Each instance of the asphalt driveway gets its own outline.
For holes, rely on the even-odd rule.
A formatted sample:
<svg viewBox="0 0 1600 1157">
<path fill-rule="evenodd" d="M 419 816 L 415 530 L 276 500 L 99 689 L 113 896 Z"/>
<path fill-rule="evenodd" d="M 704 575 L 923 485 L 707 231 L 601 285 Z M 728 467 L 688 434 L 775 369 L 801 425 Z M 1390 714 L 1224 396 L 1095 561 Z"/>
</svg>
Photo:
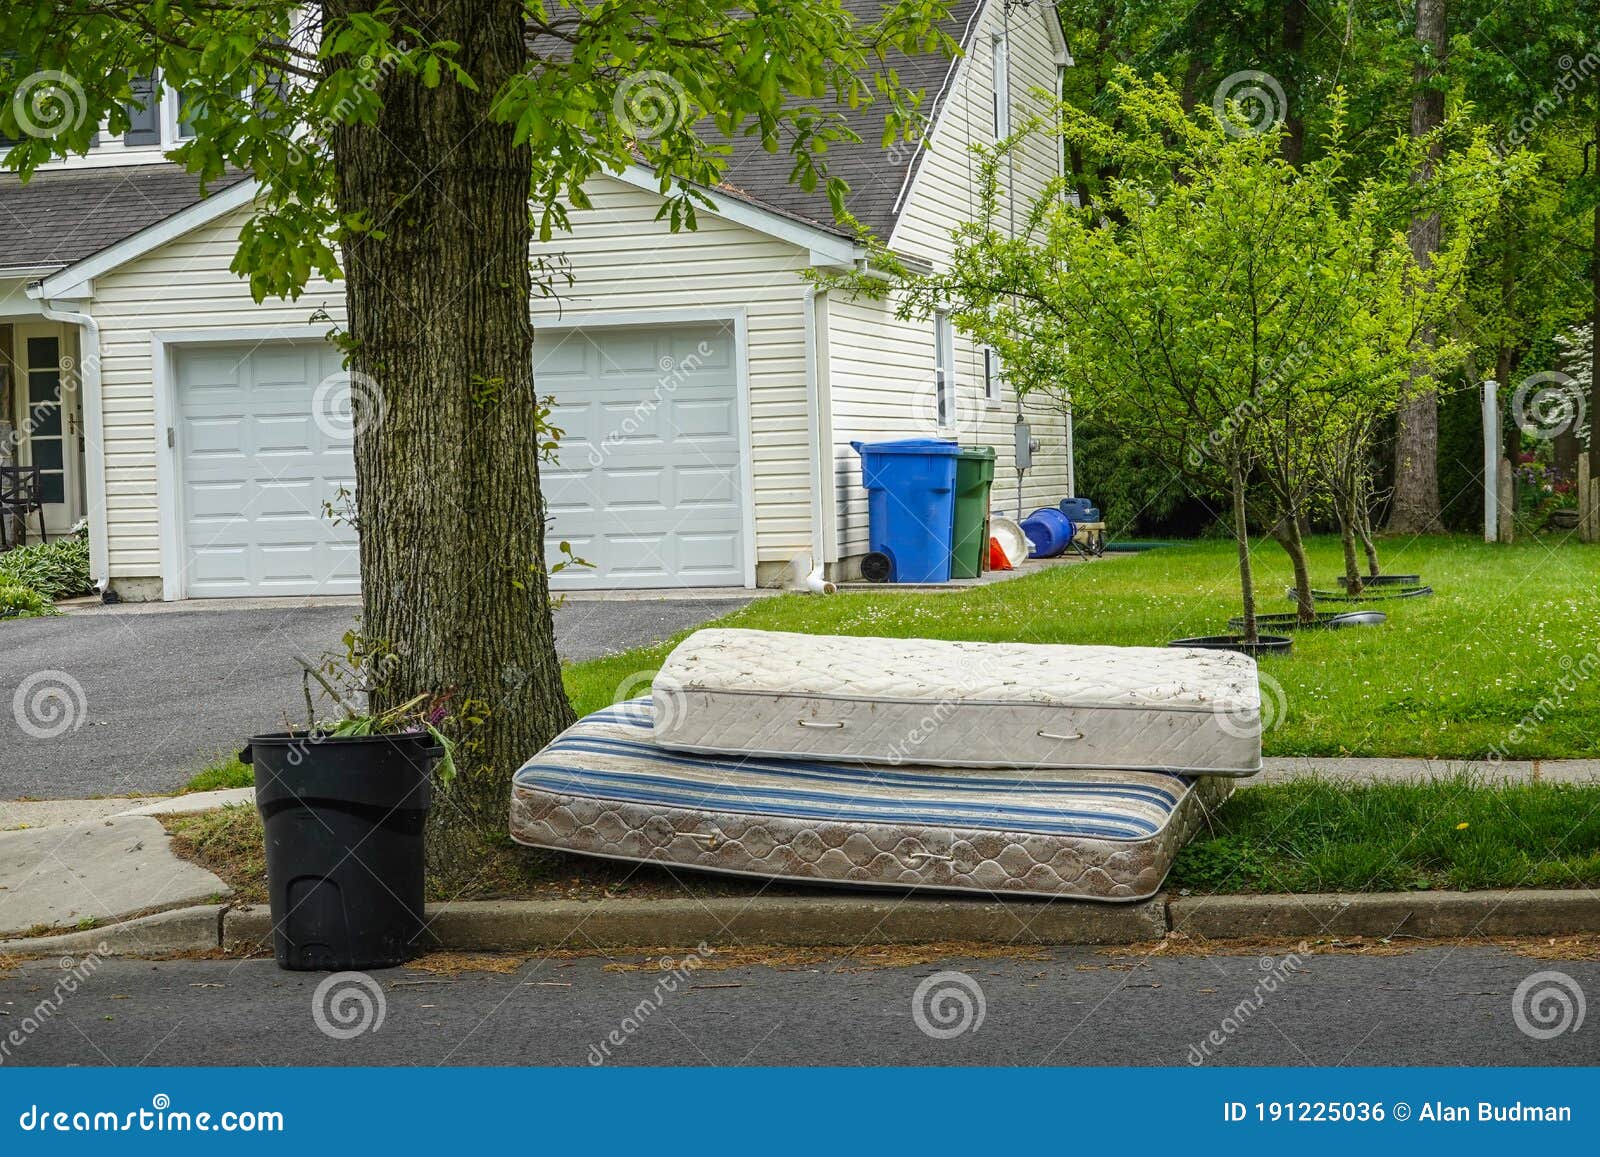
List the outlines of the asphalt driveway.
<svg viewBox="0 0 1600 1157">
<path fill-rule="evenodd" d="M 303 715 L 298 653 L 314 658 L 339 647 L 341 635 L 355 623 L 355 606 L 291 606 L 246 609 L 215 608 L 148 613 L 112 608 L 77 615 L 0 624 L 0 799 L 81 797 L 170 791 L 251 732 L 278 729 Z M 645 645 L 737 608 L 738 600 L 572 600 L 556 611 L 557 648 L 564 660 L 581 660 Z"/>
</svg>

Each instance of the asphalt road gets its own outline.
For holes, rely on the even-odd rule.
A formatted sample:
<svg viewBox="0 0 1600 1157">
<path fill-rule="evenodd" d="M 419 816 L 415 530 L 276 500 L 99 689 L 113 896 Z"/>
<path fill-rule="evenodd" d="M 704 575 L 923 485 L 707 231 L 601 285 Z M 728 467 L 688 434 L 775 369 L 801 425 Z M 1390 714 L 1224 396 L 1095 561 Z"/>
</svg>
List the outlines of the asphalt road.
<svg viewBox="0 0 1600 1157">
<path fill-rule="evenodd" d="M 1600 962 L 1531 960 L 1488 947 L 1428 949 L 1400 956 L 1116 958 L 1087 948 L 1054 950 L 1050 959 L 953 959 L 902 967 L 871 967 L 866 950 L 845 961 L 749 965 L 729 970 L 662 968 L 653 960 L 637 971 L 608 971 L 599 958 L 526 961 L 516 972 L 443 975 L 410 968 L 376 973 L 365 991 L 346 975 L 322 1000 L 322 1021 L 346 1040 L 319 1029 L 314 1004 L 323 975 L 280 972 L 270 961 L 101 961 L 77 991 L 61 996 L 53 1015 L 36 1014 L 64 974 L 58 960 L 13 965 L 0 990 L 0 1042 L 10 1029 L 30 1029 L 0 1062 L 29 1065 L 474 1065 L 584 1065 L 594 1063 L 677 1065 L 1186 1065 L 1195 1062 L 1224 1065 L 1593 1065 L 1600 1061 L 1600 1037 L 1592 1024 L 1539 1041 L 1518 1028 L 1511 1003 L 1520 983 L 1534 973 L 1557 969 L 1592 997 L 1600 993 Z M 918 1027 L 918 989 L 926 984 L 921 1021 L 950 1035 L 942 1040 Z M 1196 1051 L 1215 1032 L 1210 1058 Z M 1278 977 L 1272 992 L 1260 991 L 1268 974 Z"/>
<path fill-rule="evenodd" d="M 282 729 L 285 719 L 303 715 L 298 653 L 314 659 L 338 646 L 358 611 L 350 606 L 131 613 L 110 609 L 79 615 L 6 623 L 0 639 L 0 798 L 64 798 L 168 791 L 183 785 L 191 774 L 256 731 Z M 647 644 L 737 608 L 738 601 L 620 601 L 572 600 L 556 610 L 557 649 L 566 660 L 582 660 Z M 38 694 L 53 687 L 64 697 L 35 706 Z"/>
</svg>

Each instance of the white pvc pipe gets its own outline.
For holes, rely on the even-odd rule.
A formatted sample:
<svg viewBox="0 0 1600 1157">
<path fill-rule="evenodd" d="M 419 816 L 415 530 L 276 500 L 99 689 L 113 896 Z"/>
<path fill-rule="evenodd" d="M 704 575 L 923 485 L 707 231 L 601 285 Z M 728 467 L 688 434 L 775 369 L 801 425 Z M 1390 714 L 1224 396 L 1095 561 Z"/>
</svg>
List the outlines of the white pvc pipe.
<svg viewBox="0 0 1600 1157">
<path fill-rule="evenodd" d="M 1498 542 L 1499 502 L 1499 465 L 1501 453 L 1501 416 L 1498 401 L 1498 384 L 1493 378 L 1483 381 L 1482 404 L 1484 491 L 1484 542 Z"/>
</svg>

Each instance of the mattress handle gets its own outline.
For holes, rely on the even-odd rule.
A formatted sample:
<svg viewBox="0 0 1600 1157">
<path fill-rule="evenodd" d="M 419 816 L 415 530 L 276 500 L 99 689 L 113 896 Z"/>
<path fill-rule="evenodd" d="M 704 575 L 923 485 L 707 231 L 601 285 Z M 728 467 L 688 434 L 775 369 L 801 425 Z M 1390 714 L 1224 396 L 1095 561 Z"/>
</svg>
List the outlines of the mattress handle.
<svg viewBox="0 0 1600 1157">
<path fill-rule="evenodd" d="M 1050 732 L 1043 729 L 1037 730 L 1037 736 L 1041 738 L 1066 741 L 1079 740 L 1084 738 L 1083 732 L 1077 732 L 1065 734 Z"/>
<path fill-rule="evenodd" d="M 953 855 L 940 854 L 924 851 L 906 852 L 906 858 L 911 859 L 918 859 L 944 861 L 948 862 L 954 859 Z"/>
<path fill-rule="evenodd" d="M 843 729 L 846 725 L 844 721 L 835 721 L 827 722 L 809 721 L 805 719 L 801 719 L 796 722 L 802 727 L 828 729 Z"/>
</svg>

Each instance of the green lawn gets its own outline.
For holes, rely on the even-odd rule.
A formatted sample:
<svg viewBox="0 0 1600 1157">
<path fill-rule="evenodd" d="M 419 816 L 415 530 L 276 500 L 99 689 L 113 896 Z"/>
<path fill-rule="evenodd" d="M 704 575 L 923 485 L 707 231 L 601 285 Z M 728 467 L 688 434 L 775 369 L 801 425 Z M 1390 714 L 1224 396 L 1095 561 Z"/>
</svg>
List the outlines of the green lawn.
<svg viewBox="0 0 1600 1157">
<path fill-rule="evenodd" d="M 1383 784 L 1352 787 L 1317 779 L 1238 790 L 1220 809 L 1213 829 L 1181 851 L 1165 886 L 1199 892 L 1315 893 L 1452 889 L 1593 887 L 1600 883 L 1600 785 L 1484 785 L 1463 777 L 1414 784 Z"/>
<path fill-rule="evenodd" d="M 1261 666 L 1268 716 L 1264 745 L 1268 755 L 1324 755 L 1482 757 L 1499 748 L 1508 758 L 1600 757 L 1600 547 L 1548 540 L 1493 547 L 1463 536 L 1383 542 L 1385 569 L 1418 573 L 1435 588 L 1435 596 L 1375 604 L 1391 616 L 1384 627 L 1298 632 L 1292 656 L 1264 659 Z M 1037 575 L 958 593 L 873 592 L 764 598 L 718 621 L 719 625 L 823 633 L 1051 643 L 1161 645 L 1176 637 L 1220 633 L 1239 606 L 1233 545 L 1209 540 L 1091 564 L 1055 568 Z M 566 667 L 567 688 L 579 713 L 595 710 L 623 694 L 640 694 L 676 639 L 661 645 Z M 1291 581 L 1286 556 L 1270 541 L 1255 550 L 1262 611 L 1290 610 L 1283 588 Z M 1315 585 L 1332 586 L 1340 568 L 1337 540 L 1321 537 L 1309 543 Z"/>
</svg>

